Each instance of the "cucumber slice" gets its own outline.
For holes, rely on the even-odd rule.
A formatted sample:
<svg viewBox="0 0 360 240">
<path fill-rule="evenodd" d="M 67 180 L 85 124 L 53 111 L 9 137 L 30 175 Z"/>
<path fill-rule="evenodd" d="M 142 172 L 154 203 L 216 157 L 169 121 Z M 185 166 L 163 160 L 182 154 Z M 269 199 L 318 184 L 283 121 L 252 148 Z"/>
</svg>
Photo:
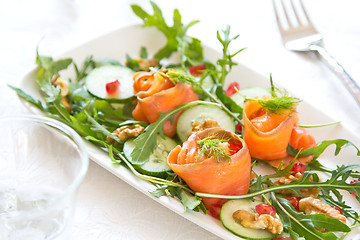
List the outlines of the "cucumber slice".
<svg viewBox="0 0 360 240">
<path fill-rule="evenodd" d="M 214 81 L 210 78 L 212 77 L 205 77 L 207 78 L 203 79 L 203 81 L 201 85 L 203 88 L 209 91 L 214 87 Z"/>
<path fill-rule="evenodd" d="M 106 99 L 113 102 L 122 102 L 126 101 L 133 96 L 133 80 L 132 80 L 134 73 L 132 70 L 124 66 L 114 65 L 104 65 L 93 70 L 88 74 L 85 80 L 85 84 L 88 91 L 93 95 L 98 98 L 102 99 Z M 120 93 L 115 98 L 108 95 L 106 91 L 106 84 L 117 80 L 120 82 Z"/>
<path fill-rule="evenodd" d="M 251 98 L 256 98 L 254 97 L 262 98 L 262 97 L 267 95 L 269 96 L 271 95 L 271 91 L 269 88 L 261 87 L 247 87 L 249 88 L 244 88 L 240 90 L 239 91 L 240 94 L 236 93 L 231 96 L 231 99 L 236 102 L 239 106 L 243 107 L 245 98 L 243 96 Z"/>
<path fill-rule="evenodd" d="M 197 105 L 186 110 L 182 113 L 180 115 L 177 122 L 177 134 L 182 142 L 186 141 L 188 137 L 192 130 L 192 123 L 196 121 L 199 122 L 203 122 L 207 119 L 211 119 L 217 121 L 220 126 L 226 130 L 230 131 L 235 132 L 235 124 L 232 118 L 225 112 L 220 108 L 216 106 L 212 105 L 204 105 L 200 104 L 202 105 Z"/>
<path fill-rule="evenodd" d="M 147 161 L 141 165 L 134 165 L 135 168 L 140 172 L 147 175 L 159 177 L 167 177 L 167 172 L 172 171 L 167 162 L 167 158 L 171 150 L 175 148 L 177 144 L 174 140 L 168 137 L 163 138 L 159 136 L 157 138 L 157 145 Z M 123 148 L 124 153 L 126 158 L 131 162 L 131 154 L 136 145 L 133 139 L 129 139 L 131 140 L 126 141 Z"/>
<path fill-rule="evenodd" d="M 236 235 L 246 239 L 263 240 L 271 239 L 275 236 L 267 230 L 257 229 L 252 229 L 243 227 L 243 226 L 235 221 L 232 216 L 234 212 L 241 209 L 242 210 L 253 211 L 258 204 L 262 202 L 258 201 L 253 201 L 246 199 L 241 199 L 237 200 L 231 200 L 226 202 L 222 207 L 220 214 L 220 219 L 224 227 Z"/>
</svg>

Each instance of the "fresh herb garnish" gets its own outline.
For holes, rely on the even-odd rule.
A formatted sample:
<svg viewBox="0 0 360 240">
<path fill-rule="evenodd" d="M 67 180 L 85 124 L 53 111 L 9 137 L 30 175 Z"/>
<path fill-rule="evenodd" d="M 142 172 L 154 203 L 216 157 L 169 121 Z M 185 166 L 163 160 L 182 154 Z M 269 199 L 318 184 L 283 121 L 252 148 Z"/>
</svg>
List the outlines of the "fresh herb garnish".
<svg viewBox="0 0 360 240">
<path fill-rule="evenodd" d="M 160 8 L 153 1 L 149 1 L 153 9 L 153 15 L 149 14 L 138 5 L 131 5 L 133 12 L 144 21 L 144 27 L 155 27 L 164 34 L 167 39 L 166 45 L 157 52 L 154 56 L 154 58 L 159 60 L 170 57 L 172 53 L 179 51 L 181 55 L 181 63 L 183 67 L 190 65 L 195 65 L 202 62 L 203 58 L 202 47 L 199 40 L 195 38 L 187 36 L 187 30 L 194 25 L 200 21 L 193 21 L 186 25 L 182 23 L 181 15 L 177 9 L 174 10 L 173 19 L 173 26 L 168 26 L 163 16 Z"/>
<path fill-rule="evenodd" d="M 255 101 L 259 103 L 265 110 L 268 113 L 280 114 L 283 110 L 289 110 L 293 112 L 296 111 L 296 104 L 302 101 L 298 98 L 290 96 L 286 90 L 282 91 L 274 86 L 272 78 L 270 74 L 271 92 L 272 97 L 270 98 L 261 98 L 257 99 L 251 98 L 244 98 L 247 100 Z"/>
<path fill-rule="evenodd" d="M 229 154 L 230 150 L 227 145 L 223 145 L 220 143 L 228 143 L 229 139 L 220 139 L 213 136 L 208 136 L 205 138 L 201 139 L 196 142 L 200 146 L 200 150 L 197 156 L 198 159 L 202 156 L 209 158 L 214 158 L 217 162 L 229 160 L 230 158 Z"/>
<path fill-rule="evenodd" d="M 286 110 L 295 111 L 295 104 L 300 102 L 300 100 L 296 98 L 286 95 L 282 95 L 284 96 L 275 97 L 267 99 L 258 99 L 254 100 L 256 101 L 264 108 L 267 113 L 271 113 L 278 114 L 282 111 L 286 109 Z"/>
<path fill-rule="evenodd" d="M 205 70 L 204 78 L 209 76 L 215 79 L 216 84 L 219 84 L 224 85 L 226 78 L 226 77 L 229 73 L 231 71 L 232 67 L 238 65 L 237 63 L 233 61 L 233 58 L 239 53 L 245 49 L 246 48 L 243 48 L 239 50 L 234 53 L 230 53 L 229 47 L 231 42 L 239 37 L 239 35 L 235 35 L 234 37 L 230 37 L 230 26 L 228 25 L 225 30 L 222 30 L 222 35 L 218 30 L 217 33 L 217 38 L 220 43 L 221 43 L 222 47 L 222 58 L 217 60 L 216 65 L 213 65 L 208 63 L 207 66 L 207 70 Z"/>
<path fill-rule="evenodd" d="M 230 35 L 230 27 L 231 26 L 227 25 L 226 29 L 222 31 L 224 38 L 222 38 L 220 33 L 221 32 L 217 31 L 217 38 L 222 45 L 223 47 L 222 54 L 223 52 L 223 58 L 217 61 L 217 65 L 219 65 L 221 69 L 218 73 L 218 78 L 217 76 L 218 82 L 219 84 L 224 85 L 226 77 L 231 70 L 233 66 L 239 65 L 237 63 L 233 61 L 233 58 L 239 53 L 245 49 L 246 48 L 243 48 L 239 50 L 234 53 L 230 53 L 229 47 L 231 42 L 239 37 L 239 35 L 237 35 L 231 38 Z"/>
</svg>

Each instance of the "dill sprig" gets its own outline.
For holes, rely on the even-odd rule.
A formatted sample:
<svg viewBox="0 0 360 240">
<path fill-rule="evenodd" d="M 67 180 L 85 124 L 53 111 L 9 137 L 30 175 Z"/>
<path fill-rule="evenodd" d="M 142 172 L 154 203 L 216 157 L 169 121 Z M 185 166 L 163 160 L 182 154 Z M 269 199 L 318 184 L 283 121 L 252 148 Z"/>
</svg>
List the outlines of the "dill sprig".
<svg viewBox="0 0 360 240">
<path fill-rule="evenodd" d="M 300 99 L 289 96 L 288 95 L 284 95 L 284 96 L 270 98 L 268 99 L 257 99 L 256 101 L 264 108 L 267 113 L 273 113 L 277 114 L 281 112 L 283 110 L 289 110 L 293 112 L 295 111 L 295 105 L 301 101 Z"/>
<path fill-rule="evenodd" d="M 264 98 L 259 99 L 247 98 L 245 99 L 258 102 L 264 109 L 267 113 L 272 113 L 277 114 L 281 113 L 281 111 L 285 110 L 289 110 L 295 113 L 296 109 L 296 104 L 302 101 L 301 99 L 294 97 L 290 96 L 288 92 L 286 90 L 282 91 L 278 88 L 275 87 L 273 83 L 272 77 L 270 74 L 271 92 L 271 98 L 263 99 Z"/>
<path fill-rule="evenodd" d="M 222 139 L 214 138 L 213 136 L 209 136 L 205 138 L 197 141 L 197 143 L 200 147 L 201 148 L 199 154 L 197 155 L 198 159 L 201 156 L 209 157 L 213 157 L 217 162 L 224 161 L 225 161 L 231 158 L 228 154 L 230 150 L 228 147 L 221 146 L 219 143 L 226 143 L 230 140 L 228 139 Z"/>
</svg>

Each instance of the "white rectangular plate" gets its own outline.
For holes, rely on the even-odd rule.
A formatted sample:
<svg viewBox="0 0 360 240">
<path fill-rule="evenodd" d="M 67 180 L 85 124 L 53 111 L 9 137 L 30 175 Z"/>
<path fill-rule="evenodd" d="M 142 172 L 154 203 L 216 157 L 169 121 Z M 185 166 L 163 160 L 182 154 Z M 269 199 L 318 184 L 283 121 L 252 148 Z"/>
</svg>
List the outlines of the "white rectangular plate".
<svg viewBox="0 0 360 240">
<path fill-rule="evenodd" d="M 143 28 L 139 25 L 136 25 L 123 28 L 74 48 L 56 57 L 56 59 L 70 57 L 80 66 L 87 57 L 91 55 L 95 58 L 108 58 L 117 60 L 124 63 L 127 54 L 133 57 L 139 57 L 140 47 L 145 46 L 150 56 L 165 44 L 165 38 L 156 29 L 150 28 Z M 184 212 L 184 208 L 178 200 L 167 197 L 155 198 L 148 192 L 155 189 L 153 185 L 136 177 L 128 170 L 122 166 L 114 166 L 106 153 L 98 148 L 87 142 L 88 153 L 91 159 L 124 181 L 153 199 L 182 216 L 207 230 L 224 239 L 240 239 L 224 229 L 220 222 L 208 215 L 203 214 L 190 211 Z M 263 76 L 241 64 L 234 67 L 231 73 L 228 77 L 227 82 L 239 81 L 241 87 L 256 86 L 269 86 L 269 79 Z M 341 138 L 352 141 L 355 145 L 360 146 L 360 139 L 354 135 L 342 125 L 318 128 L 309 130 L 315 137 L 317 141 Z M 334 157 L 334 148 L 328 149 L 320 159 L 324 165 L 334 168 L 338 165 L 345 164 L 354 164 L 358 163 L 360 159 L 356 155 L 356 150 L 350 147 L 341 151 L 339 155 Z M 298 109 L 300 122 L 304 124 L 325 123 L 336 121 L 323 114 L 319 109 L 316 109 L 306 102 L 302 102 Z M 40 99 L 40 92 L 35 80 L 37 68 L 26 74 L 22 80 L 19 87 L 29 94 Z M 204 52 L 205 58 L 213 62 L 221 57 L 221 53 L 204 46 Z M 355 210 L 359 212 L 360 206 L 358 202 L 349 194 L 345 194 L 345 199 Z M 66 71 L 63 76 L 74 76 L 74 72 L 70 71 Z M 356 230 L 347 238 L 351 240 L 351 236 L 356 236 L 360 232 Z M 37 114 L 41 114 L 33 108 L 27 104 L 31 111 Z"/>
</svg>

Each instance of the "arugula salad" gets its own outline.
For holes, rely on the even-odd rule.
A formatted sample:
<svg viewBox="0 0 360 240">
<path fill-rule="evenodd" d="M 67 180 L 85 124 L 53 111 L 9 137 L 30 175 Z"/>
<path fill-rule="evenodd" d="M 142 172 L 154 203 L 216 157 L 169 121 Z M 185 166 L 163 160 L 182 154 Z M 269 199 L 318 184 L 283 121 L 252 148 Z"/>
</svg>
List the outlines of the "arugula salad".
<svg viewBox="0 0 360 240">
<path fill-rule="evenodd" d="M 37 81 L 43 99 L 36 99 L 20 88 L 9 86 L 23 99 L 43 112 L 48 116 L 63 122 L 73 128 L 86 140 L 108 153 L 111 162 L 125 166 L 136 176 L 153 184 L 157 189 L 150 193 L 156 197 L 166 196 L 179 199 L 185 209 L 211 215 L 221 221 L 225 229 L 244 239 L 308 240 L 317 239 L 345 239 L 349 232 L 360 225 L 359 214 L 344 201 L 343 193 L 347 192 L 360 202 L 359 165 L 340 165 L 333 169 L 327 168 L 318 159 L 329 146 L 335 147 L 335 157 L 346 146 L 354 149 L 354 157 L 360 156 L 360 150 L 350 141 L 343 139 L 316 139 L 308 132 L 307 127 L 325 127 L 334 123 L 312 126 L 300 125 L 296 107 L 301 104 L 301 99 L 292 96 L 285 90 L 276 88 L 270 75 L 268 87 L 255 87 L 241 88 L 241 82 L 232 82 L 224 89 L 228 74 L 237 64 L 233 58 L 245 48 L 230 52 L 230 44 L 239 37 L 231 33 L 230 26 L 217 32 L 217 38 L 221 45 L 222 57 L 212 63 L 204 56 L 201 40 L 187 35 L 188 29 L 200 21 L 194 21 L 184 25 L 178 10 L 174 9 L 172 26 L 167 24 L 159 7 L 151 1 L 153 13 L 149 13 L 137 5 L 131 5 L 133 12 L 143 20 L 143 27 L 157 28 L 166 38 L 166 44 L 150 57 L 145 46 L 139 47 L 139 56 L 126 55 L 126 62 L 120 62 L 113 59 L 99 59 L 89 56 L 84 63 L 76 63 L 71 58 L 57 59 L 37 53 L 36 62 L 38 66 Z M 75 76 L 70 79 L 62 78 L 62 71 L 71 68 L 75 69 Z M 173 55 L 178 56 L 179 62 L 168 62 Z"/>
</svg>

